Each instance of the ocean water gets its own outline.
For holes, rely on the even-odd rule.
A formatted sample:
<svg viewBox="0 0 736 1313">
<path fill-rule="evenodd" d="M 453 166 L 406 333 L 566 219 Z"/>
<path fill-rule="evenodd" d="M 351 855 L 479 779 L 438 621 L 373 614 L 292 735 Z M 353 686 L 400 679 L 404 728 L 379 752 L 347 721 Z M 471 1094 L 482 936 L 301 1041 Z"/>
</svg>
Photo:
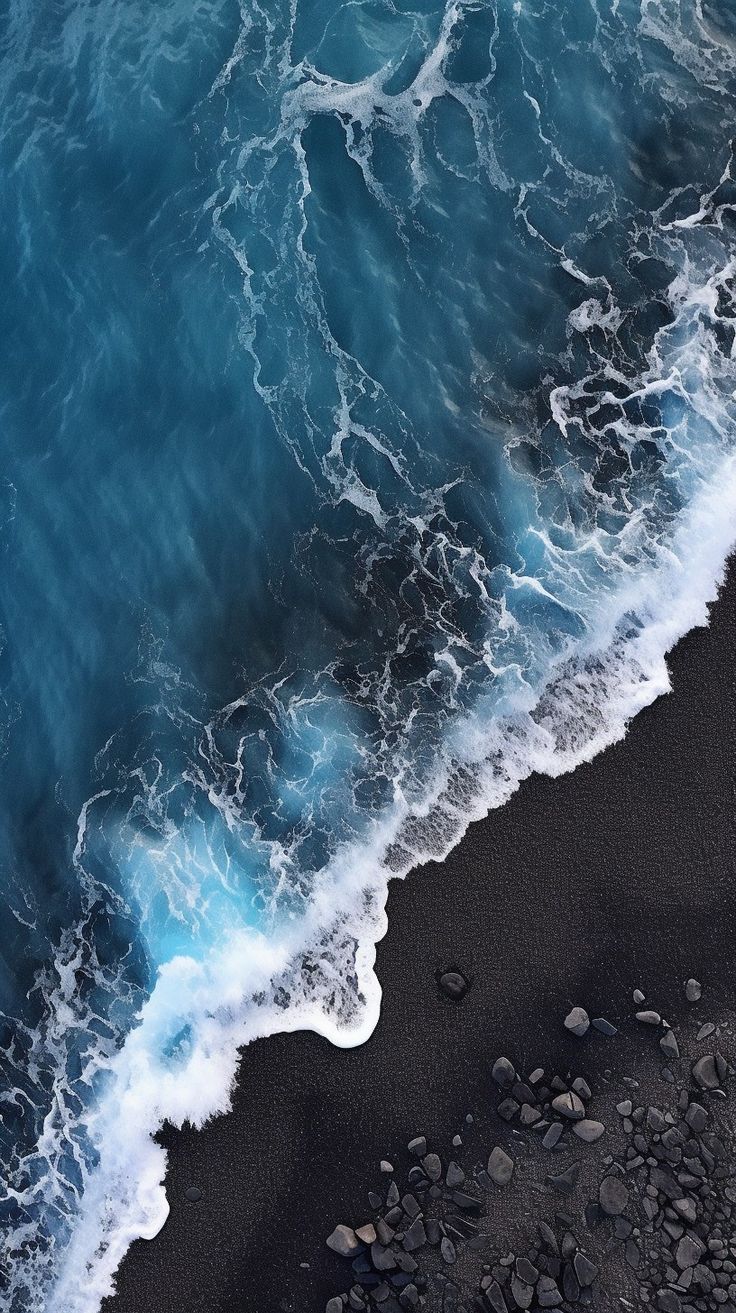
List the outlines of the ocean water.
<svg viewBox="0 0 736 1313">
<path fill-rule="evenodd" d="M 736 161 L 736 6 L 704 0 L 261 0 L 140 3 L 136 0 L 6 0 L 0 11 L 0 336 L 0 746 L 0 1222 L 0 1307 L 7 1313 L 95 1313 L 132 1238 L 154 1235 L 166 1219 L 165 1154 L 150 1138 L 165 1118 L 198 1124 L 227 1107 L 239 1044 L 272 1031 L 312 1027 L 344 1046 L 365 1039 L 376 1020 L 381 993 L 372 969 L 389 880 L 449 851 L 472 819 L 503 803 L 530 771 L 565 772 L 624 734 L 628 720 L 669 686 L 664 654 L 685 631 L 704 622 L 736 530 Z"/>
</svg>

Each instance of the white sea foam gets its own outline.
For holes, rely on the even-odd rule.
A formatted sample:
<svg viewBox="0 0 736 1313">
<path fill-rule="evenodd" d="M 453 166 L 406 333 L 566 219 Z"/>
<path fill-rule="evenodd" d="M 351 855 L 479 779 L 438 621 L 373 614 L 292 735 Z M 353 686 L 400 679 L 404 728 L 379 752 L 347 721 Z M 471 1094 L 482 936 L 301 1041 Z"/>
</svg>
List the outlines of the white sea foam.
<svg viewBox="0 0 736 1313">
<path fill-rule="evenodd" d="M 691 628 L 706 624 L 736 532 L 736 458 L 730 456 L 684 514 L 670 546 L 657 567 L 612 598 L 596 639 L 557 667 L 537 703 L 488 726 L 479 715 L 467 720 L 428 788 L 422 809 L 411 811 L 399 794 L 391 812 L 375 825 L 369 842 L 343 850 L 319 879 L 308 914 L 298 928 L 274 941 L 255 931 L 241 932 L 199 964 L 182 956 L 166 964 L 115 1065 L 114 1078 L 89 1127 L 101 1159 L 87 1181 L 79 1218 L 48 1308 L 55 1313 L 95 1313 L 103 1297 L 114 1289 L 114 1273 L 133 1239 L 154 1237 L 166 1220 L 165 1151 L 151 1139 L 164 1120 L 198 1126 L 229 1108 L 239 1048 L 260 1035 L 308 1028 L 345 1047 L 365 1042 L 378 1021 L 381 989 L 374 972 L 375 946 L 386 930 L 385 906 L 389 880 L 428 860 L 444 858 L 472 822 L 503 803 L 533 771 L 555 776 L 575 768 L 624 736 L 631 718 L 671 687 L 665 655 Z M 161 1060 L 161 1038 L 170 1032 L 172 1018 L 189 1022 L 194 1039 L 186 1058 L 172 1067 Z"/>
</svg>

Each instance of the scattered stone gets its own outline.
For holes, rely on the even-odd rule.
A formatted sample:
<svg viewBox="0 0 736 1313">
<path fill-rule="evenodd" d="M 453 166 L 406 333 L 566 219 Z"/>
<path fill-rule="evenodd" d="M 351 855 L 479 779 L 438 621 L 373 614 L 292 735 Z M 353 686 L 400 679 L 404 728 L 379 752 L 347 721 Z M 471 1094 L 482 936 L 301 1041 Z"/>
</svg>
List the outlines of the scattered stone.
<svg viewBox="0 0 736 1313">
<path fill-rule="evenodd" d="M 327 1246 L 334 1252 L 343 1257 L 352 1257 L 361 1251 L 362 1246 L 354 1230 L 343 1224 L 339 1224 L 326 1241 Z"/>
<path fill-rule="evenodd" d="M 603 1134 L 605 1130 L 604 1124 L 598 1121 L 586 1118 L 573 1124 L 573 1132 L 583 1141 L 587 1143 L 595 1143 Z"/>
<path fill-rule="evenodd" d="M 542 1146 L 547 1150 L 551 1150 L 555 1147 L 563 1133 L 564 1128 L 562 1123 L 558 1122 L 554 1122 L 548 1128 L 542 1140 Z"/>
<path fill-rule="evenodd" d="M 455 1161 L 451 1161 L 448 1166 L 445 1179 L 448 1188 L 453 1189 L 457 1188 L 463 1184 L 465 1180 L 465 1173 L 461 1167 Z"/>
<path fill-rule="evenodd" d="M 617 1176 L 609 1175 L 604 1178 L 599 1189 L 599 1200 L 600 1206 L 605 1214 L 612 1217 L 623 1213 L 629 1202 L 629 1192 L 624 1182 Z"/>
<path fill-rule="evenodd" d="M 538 1281 L 536 1291 L 536 1298 L 540 1308 L 552 1308 L 562 1304 L 562 1296 L 555 1280 L 550 1276 L 542 1275 Z"/>
<path fill-rule="evenodd" d="M 427 1141 L 425 1136 L 418 1136 L 408 1142 L 408 1151 L 414 1156 L 420 1159 L 426 1155 L 427 1149 Z"/>
<path fill-rule="evenodd" d="M 448 1264 L 454 1264 L 456 1260 L 456 1252 L 455 1247 L 449 1237 L 444 1236 L 441 1241 L 440 1249 L 443 1260 Z"/>
<path fill-rule="evenodd" d="M 439 1156 L 435 1153 L 428 1153 L 422 1160 L 422 1165 L 426 1174 L 430 1181 L 436 1182 L 440 1180 L 442 1175 L 442 1165 Z"/>
<path fill-rule="evenodd" d="M 557 1095 L 552 1101 L 552 1108 L 560 1115 L 572 1120 L 582 1120 L 585 1116 L 585 1108 L 579 1096 L 573 1090 L 566 1093 Z"/>
<path fill-rule="evenodd" d="M 571 1010 L 565 1019 L 564 1024 L 567 1029 L 576 1036 L 581 1037 L 587 1033 L 590 1025 L 590 1020 L 588 1014 L 584 1008 L 575 1005 Z"/>
<path fill-rule="evenodd" d="M 422 1217 L 416 1217 L 408 1228 L 404 1235 L 402 1243 L 405 1251 L 412 1252 L 427 1243 L 427 1235 Z"/>
<path fill-rule="evenodd" d="M 497 1112 L 504 1120 L 509 1121 L 513 1119 L 519 1111 L 519 1104 L 513 1099 L 510 1098 L 503 1101 L 498 1107 Z"/>
<path fill-rule="evenodd" d="M 631 1100 L 624 1100 L 617 1105 L 616 1110 L 623 1118 L 630 1118 L 633 1111 L 633 1105 Z"/>
<path fill-rule="evenodd" d="M 604 1017 L 593 1018 L 592 1025 L 597 1031 L 605 1036 L 612 1037 L 618 1034 L 618 1028 Z"/>
<path fill-rule="evenodd" d="M 463 1142 L 461 1136 L 457 1133 L 452 1140 L 452 1145 L 456 1148 L 461 1147 Z"/>
<path fill-rule="evenodd" d="M 715 1056 L 707 1054 L 696 1061 L 692 1069 L 693 1078 L 701 1088 L 710 1090 L 718 1088 L 720 1081 Z"/>
<path fill-rule="evenodd" d="M 676 1037 L 672 1030 L 667 1030 L 665 1034 L 661 1037 L 659 1042 L 662 1052 L 670 1059 L 679 1059 L 680 1055 L 680 1051 Z"/>
<path fill-rule="evenodd" d="M 533 1286 L 527 1284 L 520 1280 L 518 1276 L 514 1275 L 511 1280 L 511 1294 L 518 1309 L 525 1310 L 530 1308 L 533 1298 L 534 1293 Z"/>
<path fill-rule="evenodd" d="M 488 1175 L 495 1185 L 503 1187 L 509 1184 L 514 1172 L 514 1163 L 511 1157 L 499 1146 L 495 1146 L 489 1157 L 487 1168 Z"/>
<path fill-rule="evenodd" d="M 578 1251 L 574 1256 L 573 1261 L 573 1266 L 578 1283 L 582 1287 L 587 1287 L 592 1285 L 597 1277 L 598 1273 L 598 1268 L 582 1251 Z"/>
<path fill-rule="evenodd" d="M 648 1025 L 657 1026 L 661 1023 L 661 1018 L 660 1014 L 652 1010 L 643 1010 L 636 1013 L 636 1018 L 638 1021 Z"/>
<path fill-rule="evenodd" d="M 201 1189 L 195 1186 L 190 1186 L 185 1192 L 185 1197 L 188 1202 L 197 1202 L 201 1200 L 203 1196 Z"/>
<path fill-rule="evenodd" d="M 329 1299 L 325 1308 L 325 1313 L 343 1313 L 344 1309 L 343 1301 L 340 1298 L 334 1297 Z"/>
<path fill-rule="evenodd" d="M 392 1173 L 394 1169 L 392 1164 L 387 1160 L 383 1159 L 380 1163 L 380 1171 L 387 1174 Z"/>
<path fill-rule="evenodd" d="M 440 976 L 439 981 L 440 987 L 447 996 L 455 1001 L 459 1001 L 466 994 L 468 987 L 468 983 L 462 974 L 457 971 L 446 971 Z"/>
<path fill-rule="evenodd" d="M 637 1006 L 642 1004 L 645 1000 L 645 994 L 639 988 L 635 988 L 633 992 L 633 1001 Z"/>
<path fill-rule="evenodd" d="M 514 1067 L 506 1057 L 499 1057 L 494 1064 L 492 1071 L 492 1076 L 495 1082 L 500 1086 L 513 1085 L 516 1079 L 516 1073 Z"/>
<path fill-rule="evenodd" d="M 708 1022 L 701 1026 L 696 1036 L 696 1041 L 701 1041 L 713 1034 L 716 1028 L 713 1023 Z"/>
<path fill-rule="evenodd" d="M 702 995 L 702 986 L 696 979 L 690 978 L 685 983 L 684 989 L 686 998 L 688 1002 L 693 1003 L 698 1002 Z"/>
<path fill-rule="evenodd" d="M 369 1246 L 376 1240 L 376 1229 L 372 1222 L 355 1229 L 355 1234 L 362 1243 Z"/>
</svg>

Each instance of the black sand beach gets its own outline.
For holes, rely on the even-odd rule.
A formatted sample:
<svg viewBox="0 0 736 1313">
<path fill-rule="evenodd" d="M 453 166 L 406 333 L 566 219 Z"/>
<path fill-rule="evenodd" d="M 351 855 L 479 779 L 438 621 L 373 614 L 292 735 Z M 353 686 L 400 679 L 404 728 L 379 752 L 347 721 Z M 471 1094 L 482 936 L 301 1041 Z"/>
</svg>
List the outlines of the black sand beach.
<svg viewBox="0 0 736 1313">
<path fill-rule="evenodd" d="M 381 1021 L 370 1041 L 359 1050 L 341 1051 L 309 1033 L 274 1037 L 250 1046 L 243 1055 L 233 1111 L 201 1132 L 168 1130 L 170 1220 L 156 1240 L 135 1244 L 118 1274 L 118 1295 L 104 1306 L 109 1313 L 321 1313 L 329 1297 L 349 1285 L 344 1262 L 325 1247 L 325 1240 L 338 1222 L 358 1223 L 368 1216 L 366 1194 L 380 1183 L 379 1159 L 406 1164 L 406 1141 L 421 1132 L 445 1151 L 455 1131 L 486 1152 L 495 1114 L 489 1068 L 502 1052 L 521 1070 L 538 1063 L 551 1070 L 582 1063 L 594 1076 L 611 1061 L 610 1041 L 597 1034 L 585 1040 L 585 1054 L 561 1024 L 570 1006 L 579 1003 L 619 1025 L 636 1048 L 630 991 L 639 985 L 673 1021 L 682 1009 L 682 982 L 691 975 L 702 981 L 711 1007 L 733 1007 L 735 923 L 736 568 L 732 567 L 707 629 L 691 633 L 670 657 L 674 692 L 637 717 L 625 741 L 563 779 L 532 778 L 503 809 L 474 827 L 444 864 L 427 866 L 391 889 L 388 934 L 378 948 L 377 971 L 384 993 Z M 445 998 L 436 985 L 436 971 L 455 965 L 470 978 L 471 989 L 459 1005 Z M 203 1191 L 196 1204 L 184 1197 L 191 1185 Z"/>
</svg>

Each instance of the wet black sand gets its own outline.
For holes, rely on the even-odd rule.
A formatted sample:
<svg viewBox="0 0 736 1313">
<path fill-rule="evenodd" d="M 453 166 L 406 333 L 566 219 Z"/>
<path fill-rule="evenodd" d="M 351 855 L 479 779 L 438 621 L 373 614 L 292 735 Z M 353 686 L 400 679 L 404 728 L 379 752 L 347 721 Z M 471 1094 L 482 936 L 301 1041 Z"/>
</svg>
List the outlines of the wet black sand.
<svg viewBox="0 0 736 1313">
<path fill-rule="evenodd" d="M 580 1051 L 561 1025 L 573 1002 L 631 1028 L 631 989 L 638 984 L 675 1020 L 687 975 L 700 978 L 714 1006 L 733 1004 L 736 936 L 736 662 L 736 569 L 732 568 L 708 628 L 688 635 L 671 657 L 674 692 L 637 717 L 625 741 L 559 781 L 535 777 L 503 808 L 473 828 L 445 863 L 422 869 L 390 892 L 388 934 L 378 948 L 377 971 L 384 990 L 383 1014 L 373 1038 L 359 1050 L 340 1051 L 310 1034 L 272 1037 L 245 1050 L 232 1113 L 202 1131 L 168 1132 L 170 1220 L 156 1240 L 134 1244 L 118 1275 L 118 1295 L 104 1305 L 107 1313 L 322 1313 L 328 1298 L 346 1286 L 345 1264 L 323 1244 L 337 1222 L 359 1223 L 367 1216 L 366 1191 L 379 1182 L 379 1158 L 404 1163 L 409 1136 L 422 1132 L 445 1150 L 455 1130 L 485 1143 L 493 1115 L 489 1072 L 494 1057 L 505 1052 L 519 1068 L 580 1062 Z M 440 996 L 434 973 L 455 964 L 472 978 L 472 989 L 459 1006 Z M 611 1060 L 601 1036 L 587 1049 L 590 1068 Z M 191 1184 L 204 1192 L 197 1204 L 184 1199 Z M 466 1132 L 463 1123 L 469 1110 L 477 1120 Z"/>
</svg>

